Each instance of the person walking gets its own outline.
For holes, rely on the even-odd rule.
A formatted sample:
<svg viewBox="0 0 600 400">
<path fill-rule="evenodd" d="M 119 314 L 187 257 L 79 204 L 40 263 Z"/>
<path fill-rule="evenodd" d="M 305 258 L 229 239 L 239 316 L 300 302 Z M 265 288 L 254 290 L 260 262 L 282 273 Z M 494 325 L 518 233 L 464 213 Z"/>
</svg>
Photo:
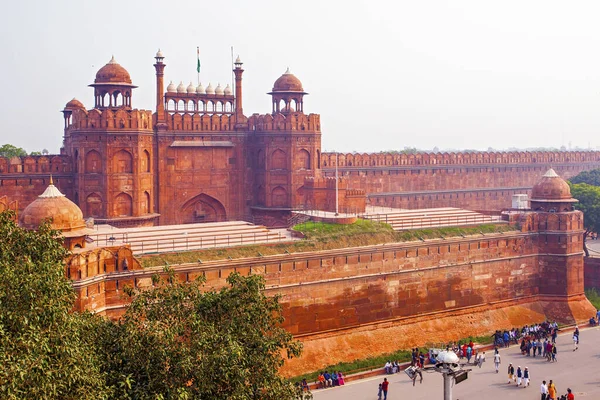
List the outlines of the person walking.
<svg viewBox="0 0 600 400">
<path fill-rule="evenodd" d="M 555 344 L 553 344 L 552 349 L 552 362 L 557 362 L 557 348 Z"/>
<path fill-rule="evenodd" d="M 578 348 L 579 341 L 579 337 L 577 333 L 576 335 L 574 332 L 573 337 L 573 351 L 576 351 Z"/>
<path fill-rule="evenodd" d="M 522 382 L 523 373 L 520 366 L 518 366 L 517 369 L 516 374 L 517 378 L 517 382 L 516 386 L 518 387 L 521 386 Z"/>
<path fill-rule="evenodd" d="M 547 400 L 548 392 L 548 387 L 545 380 L 544 380 L 540 386 L 541 400 Z"/>
<path fill-rule="evenodd" d="M 514 365 L 513 367 L 512 363 L 509 363 L 508 370 L 508 384 L 509 384 L 512 382 L 510 381 L 515 382 L 515 378 L 516 380 L 514 373 L 515 375 Z"/>
<path fill-rule="evenodd" d="M 526 366 L 523 372 L 523 387 L 525 388 L 529 386 L 530 380 L 530 375 L 529 371 L 527 367 Z"/>
<path fill-rule="evenodd" d="M 389 382 L 385 377 L 384 380 L 381 385 L 382 385 L 383 397 L 384 395 L 383 400 L 387 400 L 387 398 Z"/>
<path fill-rule="evenodd" d="M 499 353 L 496 353 L 494 356 L 494 360 L 495 370 L 497 374 L 499 371 L 499 367 L 501 363 L 501 358 Z"/>
<path fill-rule="evenodd" d="M 548 394 L 547 399 L 550 400 L 556 400 L 556 388 L 552 380 L 550 380 L 548 386 Z"/>
<path fill-rule="evenodd" d="M 480 369 L 485 361 L 485 352 L 484 352 L 477 354 L 477 364 Z"/>
<path fill-rule="evenodd" d="M 382 400 L 383 389 L 382 388 L 382 384 L 380 383 L 378 387 L 378 400 Z"/>
<path fill-rule="evenodd" d="M 568 388 L 567 391 L 568 395 L 567 393 L 567 400 L 574 400 L 575 398 L 570 388 Z"/>
</svg>

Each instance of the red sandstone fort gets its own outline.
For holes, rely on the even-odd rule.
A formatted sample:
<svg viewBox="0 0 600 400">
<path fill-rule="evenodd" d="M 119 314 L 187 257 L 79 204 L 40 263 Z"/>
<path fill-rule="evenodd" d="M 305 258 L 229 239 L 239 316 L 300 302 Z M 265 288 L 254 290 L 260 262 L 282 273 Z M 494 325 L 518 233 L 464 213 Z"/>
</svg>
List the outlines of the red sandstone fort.
<svg viewBox="0 0 600 400">
<path fill-rule="evenodd" d="M 455 207 L 495 214 L 509 208 L 514 194 L 528 194 L 531 199 L 528 209 L 505 214 L 516 230 L 510 232 L 342 249 L 180 265 L 174 268 L 182 281 L 205 275 L 209 288 L 222 286 L 230 272 L 265 275 L 268 293 L 282 293 L 286 328 L 305 343 L 305 355 L 287 366 L 289 373 L 318 369 L 328 363 L 371 355 L 374 348 L 381 353 L 436 341 L 450 340 L 551 318 L 567 323 L 589 318 L 595 311 L 584 295 L 583 214 L 574 210 L 569 187 L 563 179 L 600 166 L 600 152 L 500 152 L 389 154 L 321 154 L 321 117 L 304 113 L 304 87 L 289 70 L 276 80 L 270 92 L 272 107 L 271 113 L 244 115 L 242 97 L 242 61 L 235 61 L 235 88 L 170 83 L 164 91 L 165 56 L 159 51 L 155 58 L 157 98 L 154 112 L 132 108 L 134 85 L 129 73 L 113 59 L 98 71 L 93 83 L 94 105 L 90 110 L 74 98 L 64 107 L 64 142 L 59 155 L 0 159 L 0 210 L 11 207 L 19 211 L 22 225 L 34 229 L 44 218 L 51 217 L 73 253 L 65 268 L 78 294 L 77 307 L 112 316 L 121 314 L 125 305 L 122 289 L 127 285 L 142 288 L 152 285 L 151 276 L 161 269 L 142 269 L 130 244 L 114 242 L 85 246 L 90 230 L 84 219 L 119 227 L 161 226 L 158 235 L 168 235 L 166 225 L 249 220 L 270 226 L 286 226 L 295 209 L 335 210 L 336 199 L 341 212 L 363 212 L 366 203 L 408 209 Z M 336 186 L 335 169 L 340 176 Z"/>
</svg>

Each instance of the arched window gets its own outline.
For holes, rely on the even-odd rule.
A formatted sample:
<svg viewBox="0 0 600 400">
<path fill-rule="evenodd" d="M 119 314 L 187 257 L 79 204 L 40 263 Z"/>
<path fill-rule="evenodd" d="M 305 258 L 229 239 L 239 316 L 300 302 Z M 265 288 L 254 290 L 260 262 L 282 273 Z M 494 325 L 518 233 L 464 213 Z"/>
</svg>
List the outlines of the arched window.
<svg viewBox="0 0 600 400">
<path fill-rule="evenodd" d="M 150 195 L 148 191 L 143 192 L 142 200 L 140 206 L 140 213 L 142 214 L 146 214 L 150 213 Z"/>
<path fill-rule="evenodd" d="M 102 200 L 101 196 L 95 193 L 91 193 L 93 194 L 88 195 L 86 199 L 86 204 L 85 208 L 86 212 L 86 217 L 102 217 Z"/>
</svg>

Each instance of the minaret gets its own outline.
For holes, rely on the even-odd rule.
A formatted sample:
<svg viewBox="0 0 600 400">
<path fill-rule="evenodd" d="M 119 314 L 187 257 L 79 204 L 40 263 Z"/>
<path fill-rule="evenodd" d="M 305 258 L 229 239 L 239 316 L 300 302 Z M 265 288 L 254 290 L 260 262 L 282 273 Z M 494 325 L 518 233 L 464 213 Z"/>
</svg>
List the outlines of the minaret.
<svg viewBox="0 0 600 400">
<path fill-rule="evenodd" d="M 167 64 L 163 64 L 164 56 L 160 49 L 159 49 L 155 57 L 156 62 L 154 66 L 156 70 L 156 102 L 157 124 L 162 123 L 166 123 L 165 111 L 164 104 L 164 69 Z"/>
<path fill-rule="evenodd" d="M 241 123 L 243 120 L 242 94 L 242 75 L 244 71 L 242 68 L 243 64 L 238 54 L 238 56 L 234 64 L 235 66 L 234 70 L 235 78 L 235 109 L 236 123 Z"/>
</svg>

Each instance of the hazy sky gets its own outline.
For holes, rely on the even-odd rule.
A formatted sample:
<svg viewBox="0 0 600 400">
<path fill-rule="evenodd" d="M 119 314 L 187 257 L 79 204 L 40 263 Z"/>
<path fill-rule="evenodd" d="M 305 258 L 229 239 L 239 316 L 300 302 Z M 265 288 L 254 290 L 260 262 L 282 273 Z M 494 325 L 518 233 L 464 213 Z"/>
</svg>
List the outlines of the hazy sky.
<svg viewBox="0 0 600 400">
<path fill-rule="evenodd" d="M 600 2 L 596 1 L 372 1 L 264 1 L 260 0 L 198 1 L 20 1 L 6 3 L 0 25 L 3 94 L 0 98 L 0 143 L 12 143 L 31 151 L 46 148 L 55 154 L 62 143 L 63 123 L 61 110 L 69 99 L 76 97 L 89 108 L 93 108 L 93 89 L 88 87 L 97 72 L 114 54 L 117 61 L 129 71 L 136 88 L 132 100 L 134 108 L 155 109 L 155 88 L 154 55 L 160 46 L 166 57 L 165 81 L 196 83 L 196 46 L 200 46 L 203 85 L 231 82 L 230 51 L 232 44 L 244 63 L 244 110 L 246 114 L 271 112 L 270 97 L 266 94 L 288 65 L 310 94 L 305 100 L 305 112 L 321 113 L 323 150 L 354 151 L 400 150 L 406 146 L 424 149 L 473 149 L 556 146 L 600 147 L 600 24 Z"/>
</svg>

